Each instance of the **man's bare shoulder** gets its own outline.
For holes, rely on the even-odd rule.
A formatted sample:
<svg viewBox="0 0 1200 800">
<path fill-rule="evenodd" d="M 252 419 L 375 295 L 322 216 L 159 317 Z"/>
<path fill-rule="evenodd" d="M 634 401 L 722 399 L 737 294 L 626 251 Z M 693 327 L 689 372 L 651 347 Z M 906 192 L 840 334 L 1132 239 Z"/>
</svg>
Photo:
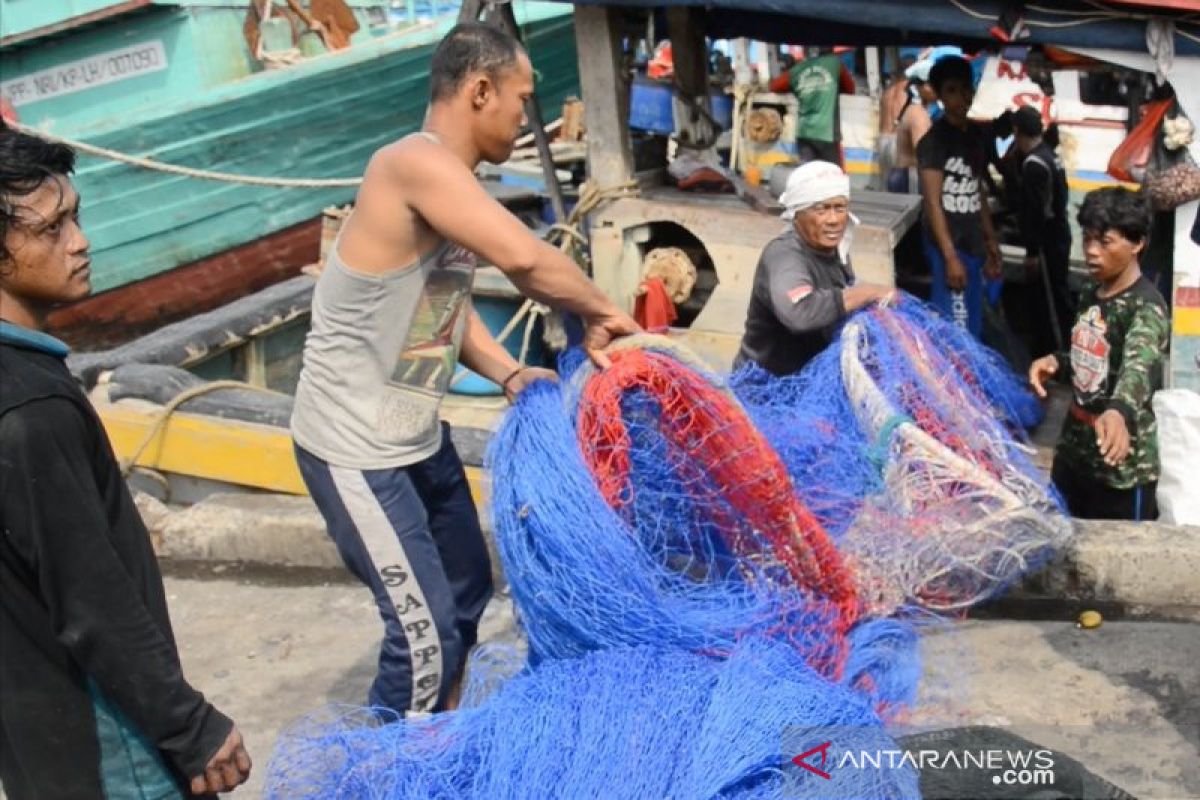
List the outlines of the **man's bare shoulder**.
<svg viewBox="0 0 1200 800">
<path fill-rule="evenodd" d="M 411 135 L 387 145 L 376 151 L 368 164 L 364 179 L 370 181 L 382 179 L 405 182 L 435 173 L 444 175 L 459 172 L 470 174 L 466 167 L 443 146 L 422 135 Z"/>
</svg>

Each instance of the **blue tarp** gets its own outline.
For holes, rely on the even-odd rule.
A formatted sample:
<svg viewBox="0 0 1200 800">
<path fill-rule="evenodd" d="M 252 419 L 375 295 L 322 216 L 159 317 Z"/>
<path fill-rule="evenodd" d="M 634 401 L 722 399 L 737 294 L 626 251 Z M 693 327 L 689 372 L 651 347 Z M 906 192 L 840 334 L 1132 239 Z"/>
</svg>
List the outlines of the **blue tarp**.
<svg viewBox="0 0 1200 800">
<path fill-rule="evenodd" d="M 709 35 L 720 38 L 746 37 L 774 43 L 870 45 L 922 44 L 948 40 L 985 41 L 1003 6 L 999 0 L 584 0 L 575 4 L 657 8 L 673 5 L 689 5 L 707 8 L 706 23 Z M 1020 44 L 1049 44 L 1146 52 L 1146 19 L 1152 15 L 1175 20 L 1179 29 L 1197 38 L 1175 35 L 1176 54 L 1200 56 L 1200 26 L 1196 13 L 1161 9 L 1141 12 L 1122 5 L 1100 9 L 1097 4 L 1063 0 L 1041 0 L 1025 15 L 1032 35 Z"/>
</svg>

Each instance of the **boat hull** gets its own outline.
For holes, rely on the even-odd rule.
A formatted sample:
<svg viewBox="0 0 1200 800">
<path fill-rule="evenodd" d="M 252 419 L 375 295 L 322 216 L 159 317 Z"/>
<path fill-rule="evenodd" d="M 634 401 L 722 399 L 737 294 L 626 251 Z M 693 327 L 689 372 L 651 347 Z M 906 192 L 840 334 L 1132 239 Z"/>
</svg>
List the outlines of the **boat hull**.
<svg viewBox="0 0 1200 800">
<path fill-rule="evenodd" d="M 115 347 L 176 321 L 217 308 L 227 303 L 297 275 L 303 267 L 318 260 L 322 224 L 319 218 L 300 223 L 218 254 L 111 291 L 98 294 L 53 312 L 48 319 L 49 330 L 76 350 L 94 350 Z"/>
<path fill-rule="evenodd" d="M 83 200 L 85 226 L 92 244 L 94 297 L 54 314 L 53 328 L 79 349 L 95 349 L 126 340 L 152 326 L 225 303 L 264 286 L 264 281 L 289 276 L 317 258 L 314 222 L 324 208 L 353 201 L 356 187 L 286 188 L 201 179 L 143 168 L 81 153 L 74 178 Z M 433 48 L 451 19 L 422 30 L 383 37 L 281 69 L 262 72 L 199 93 L 195 99 L 119 115 L 124 119 L 97 116 L 69 127 L 39 112 L 39 103 L 18 109 L 23 122 L 97 146 L 188 168 L 246 175 L 309 179 L 358 177 L 376 149 L 420 128 L 427 104 L 429 62 Z M 517 12 L 539 79 L 539 98 L 547 118 L 554 118 L 565 97 L 579 92 L 571 6 L 529 3 Z M 129 23 L 129 37 L 159 29 L 163 23 L 151 13 Z M 163 12 L 177 16 L 195 10 Z"/>
</svg>

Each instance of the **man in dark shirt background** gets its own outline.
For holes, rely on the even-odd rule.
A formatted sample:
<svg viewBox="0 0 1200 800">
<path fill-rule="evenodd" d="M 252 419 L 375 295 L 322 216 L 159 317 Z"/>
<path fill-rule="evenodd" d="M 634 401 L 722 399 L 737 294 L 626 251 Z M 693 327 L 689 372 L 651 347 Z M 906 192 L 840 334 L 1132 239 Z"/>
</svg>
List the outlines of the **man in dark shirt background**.
<svg viewBox="0 0 1200 800">
<path fill-rule="evenodd" d="M 982 132 L 970 123 L 967 115 L 974 98 L 973 76 L 970 64 L 962 57 L 950 56 L 938 60 L 930 70 L 929 81 L 945 110 L 917 145 L 917 157 L 923 199 L 923 237 L 926 256 L 932 273 L 931 302 L 944 315 L 979 338 L 982 334 L 984 287 L 984 277 L 997 278 L 1002 273 L 999 246 L 988 207 L 984 176 L 986 165 L 986 149 Z"/>
<path fill-rule="evenodd" d="M 1068 288 L 1068 273 L 1071 245 L 1071 233 L 1067 216 L 1068 190 L 1065 170 L 1051 145 L 1043 139 L 1043 121 L 1038 109 L 1024 105 L 1013 114 L 1012 121 L 1020 165 L 1018 219 L 1021 240 L 1026 252 L 1024 264 L 1026 277 L 1042 302 L 1042 313 L 1037 315 L 1034 352 L 1054 352 L 1064 350 L 1074 315 Z M 1047 289 L 1053 303 L 1046 303 Z"/>
<path fill-rule="evenodd" d="M 0 127 L 0 569 L 0 780 L 10 800 L 27 798 L 137 800 L 203 795 L 233 789 L 247 778 L 251 765 L 237 728 L 184 679 L 168 615 L 160 572 L 147 534 L 95 412 L 65 366 L 66 346 L 40 330 L 51 307 L 83 298 L 90 292 L 89 244 L 79 225 L 79 196 L 69 178 L 75 159 L 71 149 Z"/>
<path fill-rule="evenodd" d="M 849 211 L 850 179 L 838 166 L 828 162 L 816 161 L 801 166 L 789 176 L 781 201 L 786 209 L 782 216 L 792 222 L 791 228 L 766 245 L 756 269 L 743 338 L 734 368 L 753 361 L 775 375 L 795 373 L 830 343 L 839 322 L 849 313 L 892 294 L 891 287 L 855 283 L 845 238 L 852 216 Z"/>
</svg>

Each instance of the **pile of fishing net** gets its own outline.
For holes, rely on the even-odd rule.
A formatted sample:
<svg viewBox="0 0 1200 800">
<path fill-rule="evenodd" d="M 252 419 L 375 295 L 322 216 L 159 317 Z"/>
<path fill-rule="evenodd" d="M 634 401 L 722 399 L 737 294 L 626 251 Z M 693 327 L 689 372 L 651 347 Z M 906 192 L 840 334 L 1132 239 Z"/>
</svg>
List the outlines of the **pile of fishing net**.
<svg viewBox="0 0 1200 800">
<path fill-rule="evenodd" d="M 825 780 L 799 769 L 790 759 L 804 750 L 787 750 L 789 737 L 803 747 L 810 739 L 782 734 L 808 731 L 874 750 L 896 749 L 864 699 L 815 675 L 791 648 L 764 640 L 749 640 L 723 658 L 652 646 L 614 648 L 542 663 L 506 681 L 480 704 L 429 717 L 383 724 L 358 710 L 337 719 L 313 719 L 282 737 L 267 777 L 266 797 L 294 800 L 301 798 L 484 798 L 491 800 L 538 798 L 776 798 L 789 797 L 920 798 L 914 769 L 829 769 Z"/>
<path fill-rule="evenodd" d="M 782 379 L 748 370 L 725 382 L 661 336 L 628 339 L 610 352 L 612 367 L 599 373 L 576 352 L 561 361 L 562 384 L 538 383 L 523 392 L 493 438 L 488 454 L 496 544 L 528 646 L 528 664 L 460 712 L 380 726 L 353 719 L 299 733 L 279 745 L 268 794 L 275 797 L 772 797 L 783 791 L 790 769 L 781 745 L 789 726 L 846 724 L 885 737 L 882 724 L 914 701 L 921 670 L 912 608 L 957 609 L 989 596 L 1051 553 L 1069 529 L 1051 494 L 1022 451 L 1019 431 L 1037 417 L 1036 404 L 992 356 L 910 300 L 897 307 L 856 314 L 832 346 L 798 376 Z M 849 774 L 840 779 L 862 781 L 836 796 L 914 797 L 915 776 Z M 791 796 L 830 796 L 830 784 L 809 785 Z"/>
<path fill-rule="evenodd" d="M 915 633 L 903 621 L 864 618 L 854 577 L 830 538 L 796 493 L 781 460 L 727 389 L 663 337 L 638 337 L 610 352 L 612 366 L 598 374 L 588 362 L 563 365 L 571 373 L 561 386 L 543 385 L 527 389 L 494 436 L 489 452 L 496 543 L 534 660 L 568 658 L 593 650 L 643 644 L 720 654 L 747 637 L 767 637 L 790 644 L 821 676 L 864 690 L 882 710 L 907 705 L 914 695 L 920 670 Z"/>
<path fill-rule="evenodd" d="M 834 538 L 842 555 L 852 564 L 862 601 L 877 613 L 912 603 L 937 611 L 964 609 L 996 594 L 1041 565 L 1071 536 L 1071 525 L 1052 486 L 1030 461 L 1023 431 L 1041 418 L 1038 402 L 996 355 L 919 301 L 906 298 L 892 308 L 876 307 L 852 316 L 832 345 L 797 375 L 778 378 L 752 367 L 735 374 L 730 383 L 755 423 L 782 458 L 799 495 Z"/>
</svg>

